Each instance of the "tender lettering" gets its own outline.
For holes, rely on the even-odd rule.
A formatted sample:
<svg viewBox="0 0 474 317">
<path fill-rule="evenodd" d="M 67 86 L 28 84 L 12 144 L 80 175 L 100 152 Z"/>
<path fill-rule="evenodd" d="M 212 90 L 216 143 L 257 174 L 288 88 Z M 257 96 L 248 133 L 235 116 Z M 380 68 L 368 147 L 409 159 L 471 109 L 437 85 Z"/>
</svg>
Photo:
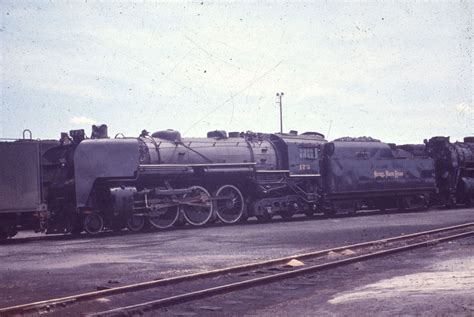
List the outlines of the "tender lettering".
<svg viewBox="0 0 474 317">
<path fill-rule="evenodd" d="M 404 176 L 404 172 L 396 170 L 390 171 L 391 170 L 380 171 L 374 170 L 373 174 L 374 178 L 400 178 Z"/>
</svg>

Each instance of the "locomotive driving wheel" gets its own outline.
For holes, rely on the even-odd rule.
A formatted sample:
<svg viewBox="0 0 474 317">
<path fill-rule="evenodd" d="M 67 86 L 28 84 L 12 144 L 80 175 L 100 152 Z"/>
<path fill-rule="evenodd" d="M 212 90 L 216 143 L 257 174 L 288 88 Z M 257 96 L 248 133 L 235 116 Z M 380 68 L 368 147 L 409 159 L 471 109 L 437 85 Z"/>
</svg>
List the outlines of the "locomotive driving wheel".
<svg viewBox="0 0 474 317">
<path fill-rule="evenodd" d="M 127 220 L 126 224 L 128 229 L 131 231 L 136 232 L 142 230 L 144 227 L 145 222 L 145 218 L 142 216 L 135 215 L 131 215 Z"/>
<path fill-rule="evenodd" d="M 205 224 L 212 218 L 213 214 L 213 205 L 211 200 L 211 196 L 207 190 L 204 187 L 198 186 L 191 187 L 191 193 L 183 195 L 183 202 L 180 208 L 187 222 L 195 226 L 200 226 Z"/>
<path fill-rule="evenodd" d="M 166 229 L 172 227 L 177 221 L 179 217 L 179 211 L 178 206 L 173 206 L 171 207 L 161 208 L 151 211 L 148 220 L 151 225 L 152 226 L 158 229 Z"/>
<path fill-rule="evenodd" d="M 216 212 L 218 217 L 222 222 L 230 224 L 239 221 L 243 215 L 245 205 L 243 196 L 240 190 L 236 186 L 232 185 L 222 185 L 217 191 L 215 195 L 216 198 L 215 203 Z"/>
<path fill-rule="evenodd" d="M 90 234 L 93 235 L 97 234 L 102 231 L 104 224 L 104 223 L 103 219 L 101 215 L 97 213 L 90 213 L 84 218 L 83 225 L 85 231 Z"/>
</svg>

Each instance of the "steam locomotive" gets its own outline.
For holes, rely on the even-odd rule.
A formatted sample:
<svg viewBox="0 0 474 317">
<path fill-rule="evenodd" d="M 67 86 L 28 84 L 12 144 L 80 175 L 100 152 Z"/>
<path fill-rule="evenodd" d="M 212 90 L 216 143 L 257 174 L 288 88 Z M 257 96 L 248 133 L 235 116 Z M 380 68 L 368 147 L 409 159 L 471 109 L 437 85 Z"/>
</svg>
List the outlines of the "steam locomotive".
<svg viewBox="0 0 474 317">
<path fill-rule="evenodd" d="M 199 226 L 212 222 L 234 223 L 252 217 L 266 222 L 276 215 L 287 219 L 300 212 L 312 217 L 313 213 L 352 213 L 360 209 L 372 209 L 427 207 L 440 197 L 447 197 L 449 202 L 470 202 L 473 197 L 474 176 L 471 171 L 474 160 L 474 145 L 472 138 L 467 138 L 464 143 L 450 144 L 449 139 L 433 138 L 424 145 L 397 146 L 366 138 L 345 138 L 327 142 L 322 134 L 315 132 L 276 134 L 210 131 L 205 138 L 182 138 L 179 132 L 172 130 L 159 131 L 150 135 L 145 129 L 138 137 L 107 137 L 107 126 L 94 126 L 91 138 L 86 138 L 84 130 L 75 130 L 61 134 L 61 141 L 51 140 L 40 141 L 28 139 L 0 142 L 0 238 L 13 237 L 18 230 L 31 229 L 48 233 L 81 233 L 96 234 L 104 230 L 120 230 L 126 227 L 133 232 L 149 226 L 162 229 L 185 224 Z"/>
<path fill-rule="evenodd" d="M 460 203 L 470 206 L 474 203 L 474 137 L 465 137 L 463 142 L 459 142 L 451 143 L 449 137 L 432 137 L 429 141 L 425 141 L 427 153 L 435 159 L 435 165 L 436 183 L 439 194 L 437 197 L 439 203 L 444 204 L 450 207 Z"/>
</svg>

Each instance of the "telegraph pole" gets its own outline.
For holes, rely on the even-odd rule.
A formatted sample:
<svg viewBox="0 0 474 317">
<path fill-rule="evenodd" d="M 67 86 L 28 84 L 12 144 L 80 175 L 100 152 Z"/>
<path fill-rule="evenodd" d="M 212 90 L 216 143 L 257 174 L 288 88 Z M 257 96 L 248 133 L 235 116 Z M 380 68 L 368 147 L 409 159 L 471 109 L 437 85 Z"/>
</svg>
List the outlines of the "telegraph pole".
<svg viewBox="0 0 474 317">
<path fill-rule="evenodd" d="M 278 93 L 276 93 L 276 95 L 279 100 L 280 114 L 280 132 L 282 135 L 283 131 L 283 126 L 282 109 L 282 98 L 284 95 L 284 93 L 282 92 Z"/>
</svg>

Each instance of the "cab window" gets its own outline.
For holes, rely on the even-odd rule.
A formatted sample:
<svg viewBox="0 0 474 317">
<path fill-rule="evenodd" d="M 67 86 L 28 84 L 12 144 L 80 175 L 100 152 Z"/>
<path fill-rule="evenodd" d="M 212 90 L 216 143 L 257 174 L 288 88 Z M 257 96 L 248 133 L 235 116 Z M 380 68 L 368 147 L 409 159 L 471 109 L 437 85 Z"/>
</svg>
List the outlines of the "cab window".
<svg viewBox="0 0 474 317">
<path fill-rule="evenodd" d="M 305 159 L 316 159 L 316 148 L 310 147 L 301 147 L 303 148 L 299 148 L 299 157 Z"/>
</svg>

